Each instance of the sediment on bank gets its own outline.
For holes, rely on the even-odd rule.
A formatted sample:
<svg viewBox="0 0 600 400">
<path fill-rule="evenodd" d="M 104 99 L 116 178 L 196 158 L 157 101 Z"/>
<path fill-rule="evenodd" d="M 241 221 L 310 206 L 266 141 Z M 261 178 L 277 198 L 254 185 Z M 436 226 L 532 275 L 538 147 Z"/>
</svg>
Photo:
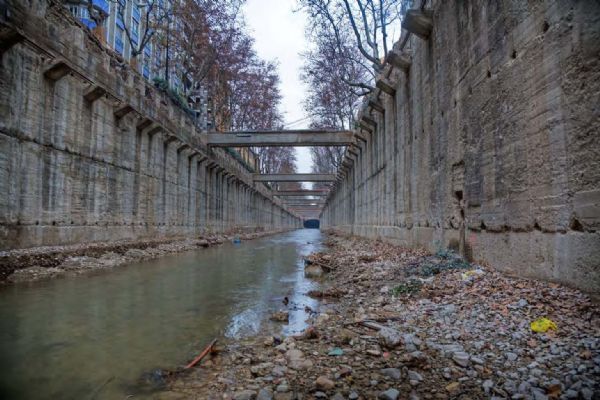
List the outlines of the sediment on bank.
<svg viewBox="0 0 600 400">
<path fill-rule="evenodd" d="M 212 234 L 190 238 L 181 237 L 140 240 L 126 240 L 59 246 L 38 247 L 0 252 L 0 283 L 11 283 L 46 279 L 66 275 L 80 274 L 120 266 L 132 262 L 153 259 L 169 254 L 203 248 L 224 243 L 235 239 L 249 240 L 290 230 L 260 231 L 241 233 L 233 231 L 221 234 Z"/>
<path fill-rule="evenodd" d="M 308 264 L 322 268 L 325 273 L 321 290 L 311 294 L 323 300 L 304 335 L 284 338 L 265 334 L 234 342 L 225 342 L 222 349 L 191 370 L 169 375 L 169 391 L 158 394 L 157 398 L 240 399 L 311 399 L 315 398 L 346 399 L 477 399 L 484 398 L 543 399 L 597 398 L 600 394 L 600 309 L 585 293 L 558 284 L 506 276 L 489 266 L 470 263 L 450 251 L 441 250 L 434 254 L 421 250 L 407 249 L 376 241 L 336 236 L 328 239 L 329 252 L 309 256 Z M 554 323 L 556 329 L 543 330 Z"/>
</svg>

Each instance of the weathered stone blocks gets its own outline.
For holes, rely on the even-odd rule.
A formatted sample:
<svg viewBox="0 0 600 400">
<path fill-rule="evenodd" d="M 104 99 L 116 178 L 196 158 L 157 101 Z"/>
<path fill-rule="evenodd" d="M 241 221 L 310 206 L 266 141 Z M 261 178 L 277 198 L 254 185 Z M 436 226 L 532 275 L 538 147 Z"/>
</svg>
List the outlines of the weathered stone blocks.
<svg viewBox="0 0 600 400">
<path fill-rule="evenodd" d="M 0 16 L 0 30 L 18 30 L 21 39 L 3 49 L 0 70 L 0 219 L 0 250 L 33 246 L 161 237 L 191 236 L 213 232 L 260 229 L 264 230 L 300 226 L 300 221 L 275 203 L 265 188 L 253 185 L 251 173 L 224 150 L 210 150 L 202 146 L 200 132 L 190 118 L 164 95 L 145 82 L 141 76 L 116 60 L 89 34 L 76 24 L 65 8 L 59 5 L 48 9 L 46 0 L 32 8 L 24 1 L 12 0 L 7 3 L 11 17 Z"/>
<path fill-rule="evenodd" d="M 363 109 L 359 123 L 365 140 L 353 165 L 341 177 L 322 214 L 322 226 L 369 237 L 380 237 L 405 245 L 421 245 L 433 250 L 445 247 L 457 248 L 476 260 L 483 260 L 512 273 L 562 282 L 592 291 L 600 291 L 600 143 L 598 139 L 600 130 L 600 7 L 599 3 L 552 0 L 525 5 L 507 1 L 489 2 L 474 0 L 459 2 L 435 1 L 427 4 L 432 13 L 408 17 L 410 32 L 417 33 L 417 16 L 431 18 L 432 29 L 423 30 L 421 37 L 411 36 L 404 49 L 394 45 L 395 56 L 410 48 L 411 65 L 390 58 L 389 63 L 393 68 L 388 80 L 395 82 L 395 94 L 378 96 L 384 111 L 368 113 L 368 105 Z"/>
</svg>

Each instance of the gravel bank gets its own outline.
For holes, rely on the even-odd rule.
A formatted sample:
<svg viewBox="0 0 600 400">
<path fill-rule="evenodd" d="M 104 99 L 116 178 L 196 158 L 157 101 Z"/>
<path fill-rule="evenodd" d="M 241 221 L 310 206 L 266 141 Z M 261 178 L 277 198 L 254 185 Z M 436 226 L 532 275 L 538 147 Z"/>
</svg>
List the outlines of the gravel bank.
<svg viewBox="0 0 600 400">
<path fill-rule="evenodd" d="M 124 265 L 128 263 L 157 258 L 168 254 L 198 249 L 220 244 L 238 238 L 242 240 L 249 240 L 282 232 L 284 231 L 263 231 L 253 233 L 213 235 L 194 238 L 174 238 L 155 240 L 121 241 L 73 245 L 40 247 L 0 252 L 0 283 L 7 284 L 18 282 L 26 282 L 54 278 L 67 275 L 77 275 Z"/>
<path fill-rule="evenodd" d="M 270 336 L 253 337 L 238 343 L 225 343 L 223 349 L 190 371 L 171 375 L 169 391 L 159 394 L 156 398 L 238 399 L 481 399 L 600 399 L 600 309 L 583 293 L 560 285 L 505 276 L 486 266 L 467 263 L 453 253 L 444 251 L 433 254 L 405 249 L 374 241 L 335 237 L 329 240 L 330 252 L 311 256 L 312 263 L 325 270 L 323 291 L 311 294 L 322 299 L 322 305 L 303 336 L 283 338 Z M 545 316 L 556 324 L 557 330 L 533 332 L 530 323 Z"/>
</svg>

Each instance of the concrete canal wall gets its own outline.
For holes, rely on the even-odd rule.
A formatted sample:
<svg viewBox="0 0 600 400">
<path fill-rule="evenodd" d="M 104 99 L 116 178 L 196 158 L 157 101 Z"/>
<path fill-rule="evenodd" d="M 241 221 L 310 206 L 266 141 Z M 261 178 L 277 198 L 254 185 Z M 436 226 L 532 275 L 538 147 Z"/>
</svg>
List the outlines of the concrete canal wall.
<svg viewBox="0 0 600 400">
<path fill-rule="evenodd" d="M 251 171 L 224 149 L 211 150 L 202 144 L 201 134 L 189 115 L 103 46 L 77 22 L 59 2 L 37 1 L 8 1 L 0 5 L 0 250 L 46 245 L 72 244 L 99 241 L 186 236 L 218 232 L 265 230 L 299 227 L 301 222 L 275 202 L 264 185 L 253 186 Z"/>
<path fill-rule="evenodd" d="M 408 65 L 400 60 L 395 68 L 385 71 L 379 96 L 363 109 L 357 132 L 365 137 L 358 147 L 349 151 L 334 191 L 322 214 L 322 226 L 353 234 L 380 238 L 411 246 L 424 246 L 432 250 L 447 247 L 460 249 L 469 256 L 515 274 L 558 281 L 593 291 L 600 290 L 600 3 L 592 1 L 489 2 L 488 1 L 427 1 L 432 24 L 429 37 L 410 36 L 404 46 L 395 45 L 397 52 L 413 61 Z M 418 28 L 428 28 L 416 19 L 411 22 Z"/>
</svg>

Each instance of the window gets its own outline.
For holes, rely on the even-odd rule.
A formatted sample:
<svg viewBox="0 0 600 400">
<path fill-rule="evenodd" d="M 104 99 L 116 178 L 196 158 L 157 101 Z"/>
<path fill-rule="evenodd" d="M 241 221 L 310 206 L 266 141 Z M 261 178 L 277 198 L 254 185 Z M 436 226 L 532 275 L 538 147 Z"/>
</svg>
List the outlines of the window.
<svg viewBox="0 0 600 400">
<path fill-rule="evenodd" d="M 151 44 L 149 43 L 147 43 L 144 49 L 144 54 L 148 61 L 149 63 L 151 60 L 152 51 L 151 48 Z"/>
<path fill-rule="evenodd" d="M 139 22 L 141 17 L 141 12 L 139 6 L 134 4 L 132 8 L 132 19 L 135 21 Z"/>
<path fill-rule="evenodd" d="M 137 46 L 138 42 L 139 26 L 139 22 L 135 20 L 132 20 L 131 29 L 131 40 L 133 45 Z"/>
<path fill-rule="evenodd" d="M 71 5 L 70 4 L 69 9 L 73 16 L 78 17 L 79 15 L 79 10 L 78 6 Z"/>
<path fill-rule="evenodd" d="M 116 23 L 119 28 L 124 29 L 124 19 L 123 19 L 126 12 L 126 1 L 124 0 L 117 0 L 116 11 Z"/>
<path fill-rule="evenodd" d="M 158 70 L 161 66 L 161 57 L 160 53 L 161 53 L 160 49 L 156 49 L 155 52 L 155 66 Z"/>
<path fill-rule="evenodd" d="M 123 44 L 124 30 L 120 27 L 117 25 L 115 32 L 115 51 L 120 54 L 123 55 L 123 51 L 124 49 Z"/>
<path fill-rule="evenodd" d="M 150 70 L 148 66 L 148 64 L 144 64 L 143 69 L 143 76 L 147 79 L 151 78 L 150 77 Z"/>
</svg>

